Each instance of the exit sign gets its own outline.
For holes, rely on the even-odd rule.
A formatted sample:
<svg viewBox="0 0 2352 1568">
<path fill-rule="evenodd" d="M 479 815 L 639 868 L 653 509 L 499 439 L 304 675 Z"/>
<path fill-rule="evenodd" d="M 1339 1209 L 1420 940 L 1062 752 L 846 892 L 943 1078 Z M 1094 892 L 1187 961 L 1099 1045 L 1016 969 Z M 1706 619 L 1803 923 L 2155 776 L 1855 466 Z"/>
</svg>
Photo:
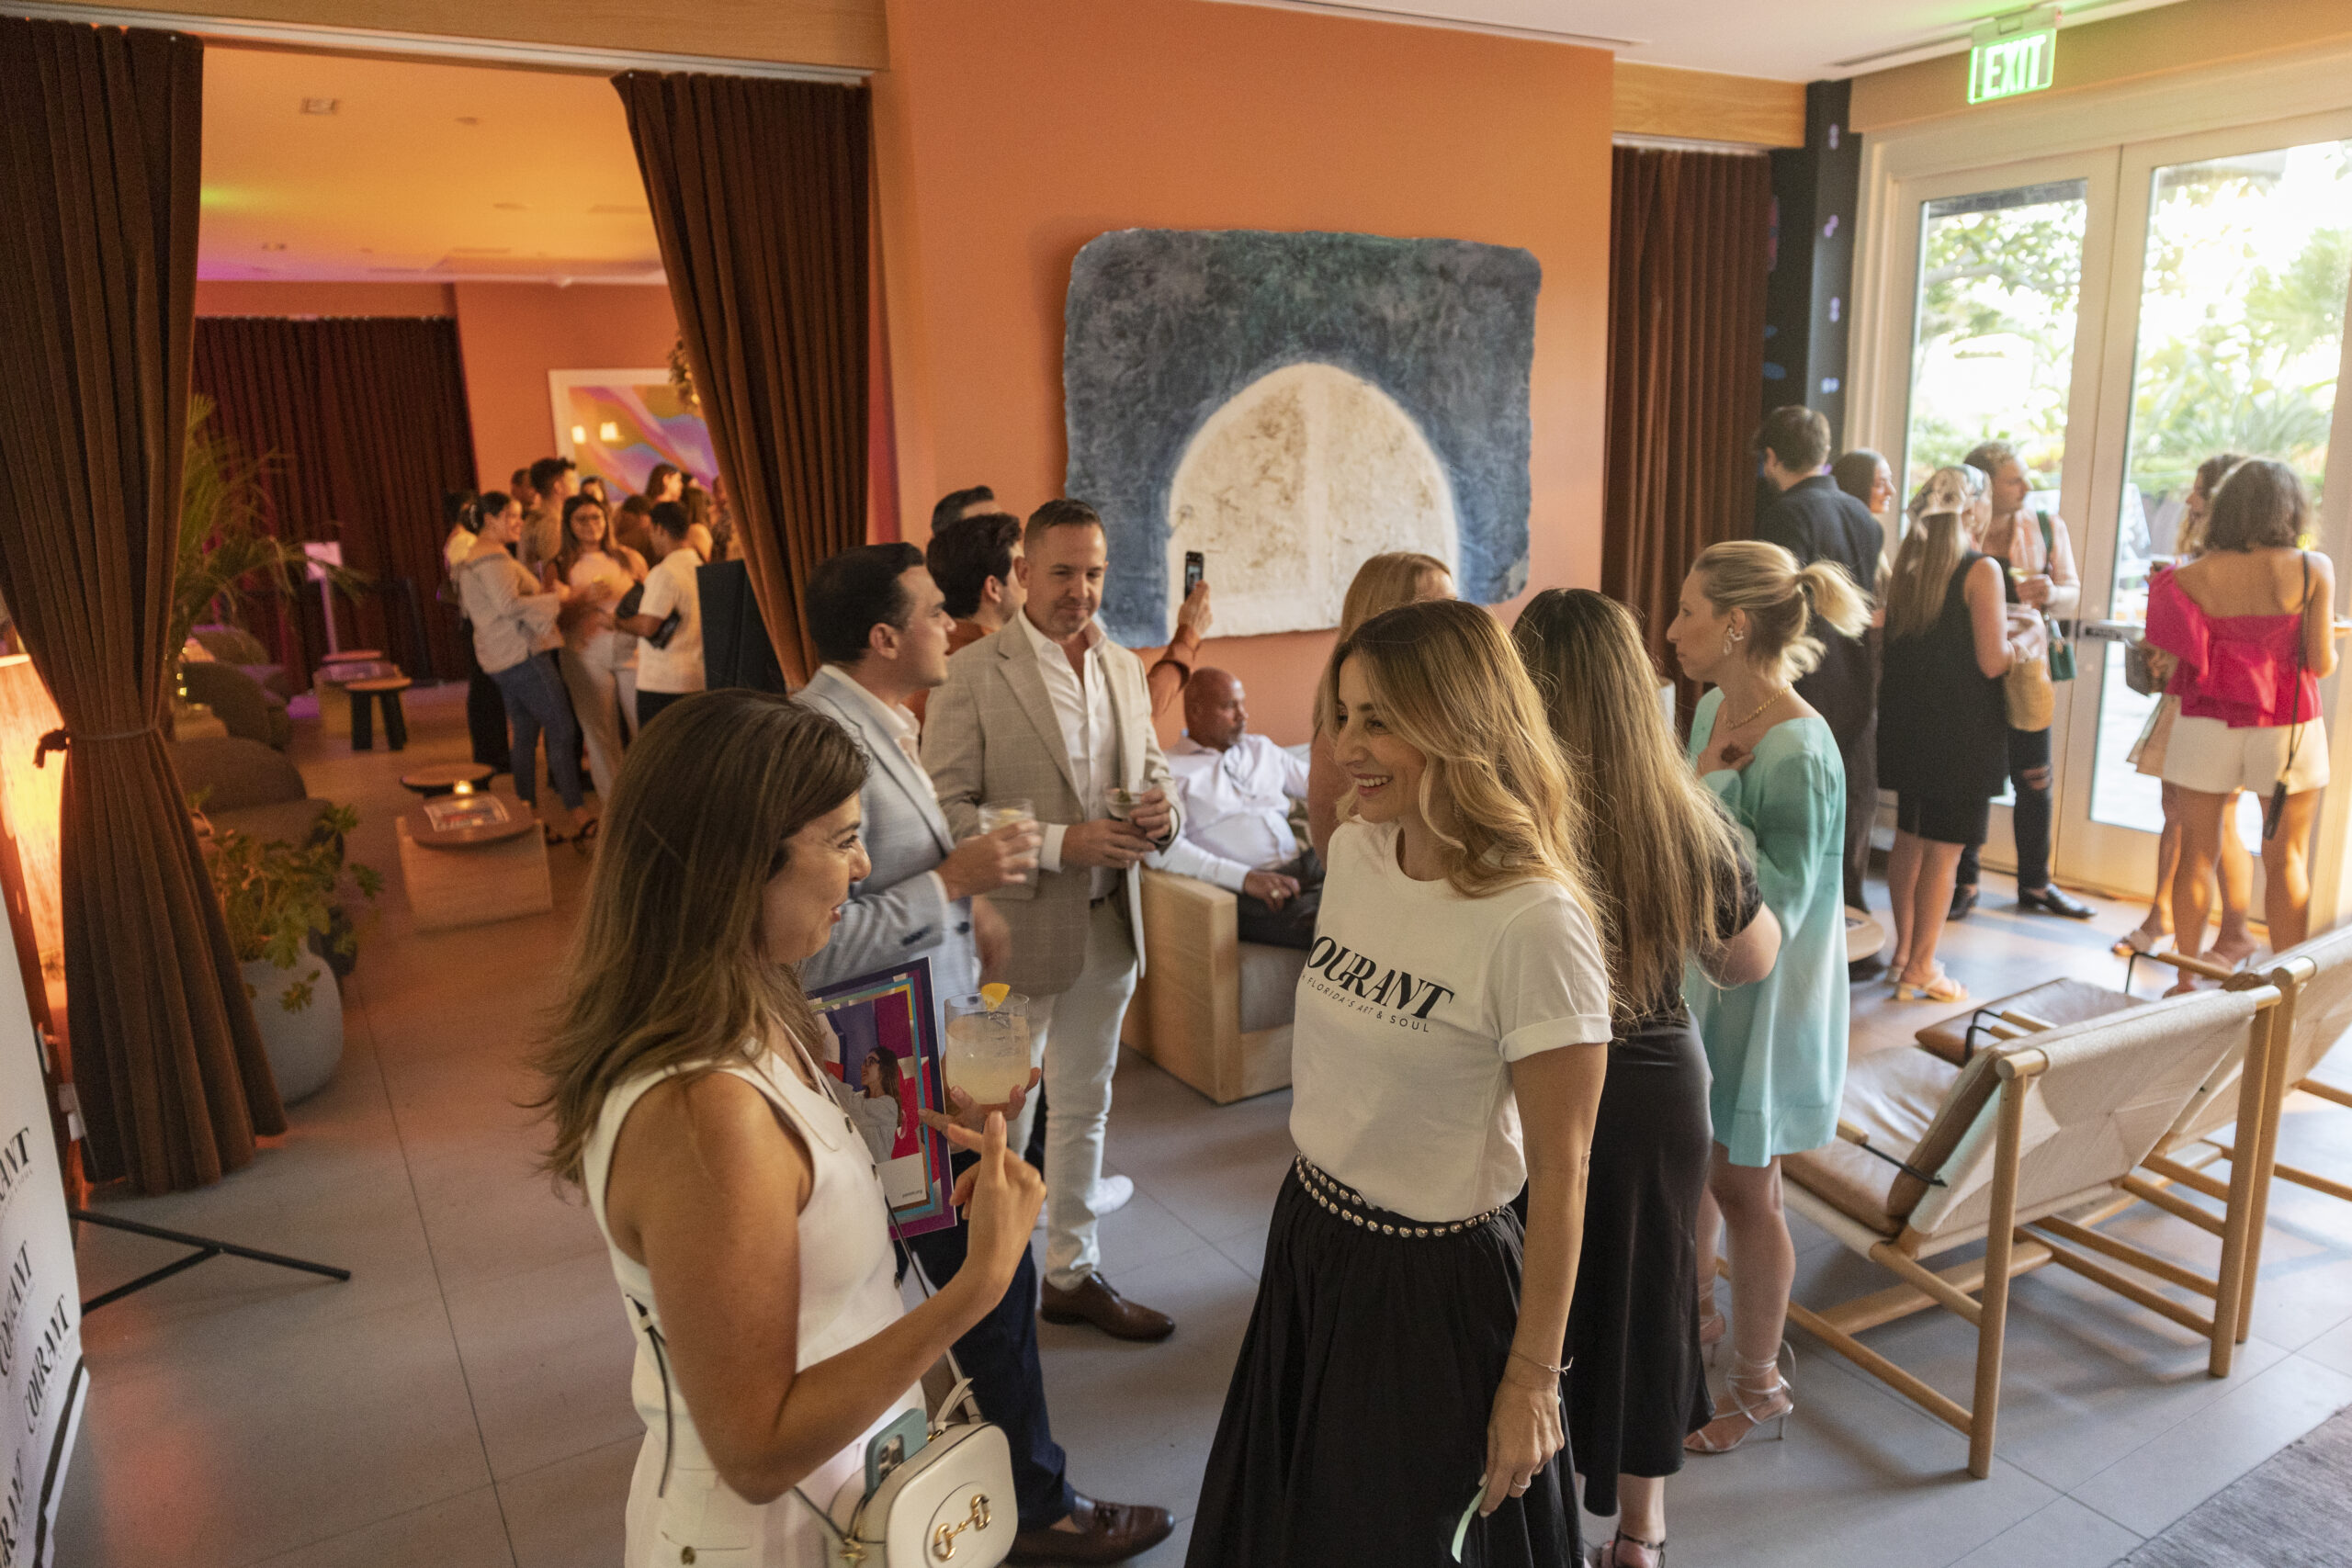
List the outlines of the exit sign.
<svg viewBox="0 0 2352 1568">
<path fill-rule="evenodd" d="M 2053 82 L 2057 17 L 2054 7 L 2040 7 L 2031 11 L 1978 24 L 1971 49 L 1968 101 L 1973 104 L 1997 100 L 2050 87 Z"/>
</svg>

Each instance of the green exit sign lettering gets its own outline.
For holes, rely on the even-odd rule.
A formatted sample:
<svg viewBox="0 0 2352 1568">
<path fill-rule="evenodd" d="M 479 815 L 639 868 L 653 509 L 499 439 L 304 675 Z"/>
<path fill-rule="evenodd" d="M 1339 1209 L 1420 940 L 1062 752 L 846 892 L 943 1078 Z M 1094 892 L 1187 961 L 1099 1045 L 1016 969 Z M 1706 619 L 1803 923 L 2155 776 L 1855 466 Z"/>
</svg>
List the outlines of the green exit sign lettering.
<svg viewBox="0 0 2352 1568">
<path fill-rule="evenodd" d="M 2052 85 L 2057 29 L 2054 10 L 2044 7 L 2018 16 L 1989 20 L 1977 26 L 1971 51 L 1968 95 L 1970 104 L 1994 101 L 2047 88 Z"/>
</svg>

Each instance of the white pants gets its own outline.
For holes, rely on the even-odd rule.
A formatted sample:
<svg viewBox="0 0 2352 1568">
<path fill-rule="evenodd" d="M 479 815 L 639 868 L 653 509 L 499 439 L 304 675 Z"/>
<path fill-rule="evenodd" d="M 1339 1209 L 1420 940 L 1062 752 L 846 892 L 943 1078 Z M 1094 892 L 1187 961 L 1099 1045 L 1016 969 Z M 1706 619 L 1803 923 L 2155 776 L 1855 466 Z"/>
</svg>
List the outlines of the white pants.
<svg viewBox="0 0 2352 1568">
<path fill-rule="evenodd" d="M 1136 983 L 1135 951 L 1118 895 L 1091 909 L 1086 959 L 1071 988 L 1056 996 L 1031 998 L 1033 1065 L 1042 1065 L 1048 1115 L 1046 1142 L 1046 1280 L 1059 1289 L 1073 1289 L 1101 1266 L 1094 1197 L 1101 1179 L 1104 1140 L 1122 1021 Z M 1008 1134 L 1008 1148 L 1017 1153 L 1027 1145 L 1036 1102 L 1032 1099 Z"/>
<path fill-rule="evenodd" d="M 622 759 L 624 729 L 633 739 L 635 728 L 635 637 L 608 630 L 591 638 L 583 649 L 562 648 L 557 660 L 583 735 L 594 789 L 601 801 L 609 803 L 614 781 Z"/>
</svg>

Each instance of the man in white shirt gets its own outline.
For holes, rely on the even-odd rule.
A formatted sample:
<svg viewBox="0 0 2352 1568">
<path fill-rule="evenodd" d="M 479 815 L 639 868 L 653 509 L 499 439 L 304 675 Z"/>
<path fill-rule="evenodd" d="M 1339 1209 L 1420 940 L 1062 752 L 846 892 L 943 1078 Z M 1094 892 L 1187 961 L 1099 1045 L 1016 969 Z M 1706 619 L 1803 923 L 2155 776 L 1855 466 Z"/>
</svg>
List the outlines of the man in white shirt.
<svg viewBox="0 0 2352 1568">
<path fill-rule="evenodd" d="M 946 818 L 958 836 L 977 831 L 982 804 L 1027 801 L 1045 831 L 1035 884 L 1006 887 L 991 897 L 1011 925 L 1014 950 L 1004 978 L 1032 999 L 1033 1049 L 1041 1055 L 1046 1100 L 1047 1269 L 1040 1313 L 1050 1322 L 1089 1322 L 1117 1337 L 1155 1341 L 1173 1331 L 1170 1318 L 1122 1298 L 1100 1274 L 1099 1218 L 1125 1201 L 1132 1184 L 1101 1172 L 1121 1021 L 1144 962 L 1138 887 L 1131 868 L 1175 840 L 1182 821 L 1165 791 L 1171 779 L 1154 732 L 1142 661 L 1109 639 L 1096 619 L 1108 558 L 1101 518 L 1080 502 L 1047 502 L 1029 517 L 1018 572 L 1028 597 L 1008 626 L 949 658 L 947 679 L 929 701 L 922 752 Z M 1023 1147 L 1027 1126 L 1013 1127 L 1008 1146 Z"/>
<path fill-rule="evenodd" d="M 1249 732 L 1245 690 L 1238 679 L 1223 670 L 1204 667 L 1193 673 L 1184 688 L 1186 735 L 1170 750 L 1169 758 L 1184 826 L 1182 837 L 1148 864 L 1224 886 L 1237 895 L 1238 934 L 1245 941 L 1305 949 L 1312 944 L 1323 870 L 1310 849 L 1302 849 L 1289 823 L 1290 801 L 1306 796 L 1308 764 L 1263 736 Z"/>
<path fill-rule="evenodd" d="M 684 541 L 692 524 L 684 508 L 675 502 L 664 502 L 652 507 L 650 536 L 659 558 L 644 583 L 638 614 L 615 619 L 619 629 L 639 636 L 635 720 L 640 729 L 665 706 L 707 686 L 696 572 L 702 562 L 700 555 Z M 674 613 L 680 618 L 662 645 L 655 645 L 665 620 Z"/>
</svg>

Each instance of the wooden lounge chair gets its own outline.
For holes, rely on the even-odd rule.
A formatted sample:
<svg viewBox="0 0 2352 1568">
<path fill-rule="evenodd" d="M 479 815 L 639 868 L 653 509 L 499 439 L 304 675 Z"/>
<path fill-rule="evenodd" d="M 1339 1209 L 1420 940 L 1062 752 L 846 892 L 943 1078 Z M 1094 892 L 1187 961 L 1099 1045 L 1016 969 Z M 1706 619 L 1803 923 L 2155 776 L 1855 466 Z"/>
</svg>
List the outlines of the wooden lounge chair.
<svg viewBox="0 0 2352 1568">
<path fill-rule="evenodd" d="M 2245 1228 L 2234 1344 L 2247 1340 L 2265 1236 L 2267 1201 L 2273 1174 L 2352 1202 L 2352 1187 L 2293 1168 L 2277 1168 L 2277 1141 L 2286 1099 L 2298 1088 L 2335 1103 L 2352 1106 L 2352 1095 L 2310 1076 L 2352 1026 L 2352 928 L 2324 933 L 2273 959 L 2265 970 L 2234 973 L 2206 961 L 2161 953 L 2152 959 L 2240 988 L 2269 986 L 2280 991 L 2270 1060 L 2242 1077 L 2235 1064 L 2199 1091 L 2138 1172 L 2120 1182 L 2113 1201 L 2052 1224 L 2052 1232 L 2218 1302 L 2220 1280 L 2135 1249 L 2119 1253 L 2110 1236 L 2083 1235 L 2143 1201 L 2224 1242 L 2240 1222 Z M 2007 998 L 1918 1032 L 1921 1046 L 1959 1063 L 1976 1041 L 2015 1041 L 2064 1023 L 2147 1005 L 2140 998 L 2078 981 L 2063 979 Z M 2172 1190 L 2177 1186 L 2222 1204 L 2219 1214 Z M 2230 1358 L 2217 1346 L 2213 1375 L 2226 1375 Z M 2209 1169 L 2222 1160 L 2231 1162 L 2227 1181 Z"/>
<path fill-rule="evenodd" d="M 2040 1223 L 2099 1207 L 2159 1145 L 2202 1091 L 2248 1056 L 2264 1063 L 2278 990 L 2264 986 L 2183 996 L 1985 1048 L 1959 1067 L 1928 1052 L 1903 1047 L 1862 1057 L 1849 1072 L 1838 1142 L 1783 1160 L 1787 1204 L 1897 1277 L 1892 1288 L 1821 1311 L 1792 1303 L 1791 1318 L 1853 1362 L 1970 1437 L 1969 1472 L 1987 1477 L 1993 1454 L 2009 1282 L 2017 1275 L 2055 1262 L 2211 1337 L 2218 1354 L 2233 1343 L 2247 1226 L 2244 1212 L 2225 1244 L 2215 1313 L 2208 1321 L 2078 1251 Z M 1930 1306 L 1942 1306 L 1974 1326 L 1978 1338 L 1973 1401 L 1963 1406 L 1859 1341 L 1858 1334 Z M 1936 1271 L 1923 1261 L 1981 1240 L 1984 1258 Z"/>
</svg>

